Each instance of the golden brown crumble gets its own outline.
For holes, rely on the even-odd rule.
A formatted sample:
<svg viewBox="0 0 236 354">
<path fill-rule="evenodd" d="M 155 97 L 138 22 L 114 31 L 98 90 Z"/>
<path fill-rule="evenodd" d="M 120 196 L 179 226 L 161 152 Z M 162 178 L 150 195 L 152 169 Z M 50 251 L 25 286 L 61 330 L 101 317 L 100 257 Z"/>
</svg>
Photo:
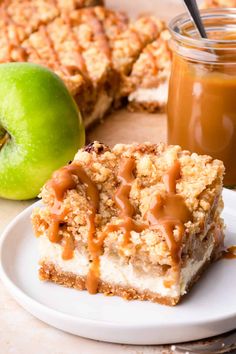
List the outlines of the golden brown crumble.
<svg viewBox="0 0 236 354">
<path fill-rule="evenodd" d="M 119 184 L 117 179 L 118 165 L 122 156 L 133 156 L 136 162 L 135 177 L 131 190 L 130 197 L 131 202 L 135 209 L 134 219 L 140 222 L 144 222 L 144 217 L 149 207 L 151 198 L 156 194 L 164 195 L 165 191 L 165 186 L 162 180 L 163 175 L 176 158 L 181 162 L 181 178 L 177 183 L 177 193 L 182 195 L 192 215 L 192 220 L 186 224 L 186 239 L 182 241 L 186 243 L 191 239 L 188 235 L 195 235 L 203 232 L 207 218 L 211 215 L 211 219 L 217 214 L 218 218 L 222 208 L 222 203 L 220 198 L 224 168 L 222 163 L 207 156 L 201 156 L 184 151 L 178 146 L 171 146 L 167 147 L 163 144 L 156 145 L 151 143 L 126 145 L 120 144 L 111 149 L 95 141 L 86 148 L 79 150 L 75 157 L 75 161 L 79 161 L 92 181 L 96 183 L 100 195 L 99 209 L 96 215 L 96 231 L 99 236 L 108 223 L 118 224 L 120 220 L 114 200 L 114 194 Z M 160 232 L 156 230 L 145 230 L 140 233 L 132 232 L 132 241 L 125 251 L 126 257 L 137 256 L 142 253 L 147 255 L 153 264 L 171 264 L 170 256 L 167 245 Z M 75 239 L 82 240 L 86 244 L 87 226 L 86 216 L 89 205 L 83 185 L 79 183 L 75 189 L 67 192 L 62 202 L 63 207 L 68 211 L 65 221 L 67 230 L 73 233 Z M 37 231 L 43 233 L 47 232 L 45 225 L 50 224 L 51 208 L 54 202 L 54 194 L 46 184 L 41 193 L 45 207 L 33 213 L 33 222 Z M 105 246 L 117 253 L 122 239 L 122 231 L 116 231 L 109 234 L 105 241 Z M 39 217 L 42 221 L 39 229 Z"/>
</svg>

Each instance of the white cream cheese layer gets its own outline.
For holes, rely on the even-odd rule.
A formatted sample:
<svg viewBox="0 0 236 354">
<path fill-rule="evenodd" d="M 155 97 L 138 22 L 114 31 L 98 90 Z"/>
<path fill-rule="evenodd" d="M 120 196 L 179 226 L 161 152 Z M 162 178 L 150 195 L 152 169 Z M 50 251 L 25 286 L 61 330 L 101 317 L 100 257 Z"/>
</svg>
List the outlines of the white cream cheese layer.
<svg viewBox="0 0 236 354">
<path fill-rule="evenodd" d="M 141 272 L 137 272 L 131 264 L 125 265 L 120 263 L 113 258 L 104 255 L 100 257 L 100 279 L 113 285 L 118 285 L 131 288 L 134 288 L 140 291 L 148 290 L 161 296 L 175 297 L 184 294 L 186 291 L 186 287 L 191 280 L 210 257 L 213 249 L 213 243 L 211 248 L 209 248 L 203 259 L 197 262 L 189 261 L 186 266 L 181 272 L 180 286 L 165 287 L 164 282 L 167 277 L 158 276 L 153 273 L 152 274 Z M 72 259 L 68 260 L 63 260 L 61 256 L 62 252 L 62 248 L 59 244 L 50 242 L 46 236 L 40 236 L 39 239 L 40 262 L 52 263 L 62 271 L 72 273 L 76 275 L 85 276 L 87 275 L 89 267 L 89 262 L 87 256 L 84 254 L 80 253 L 76 250 Z"/>
<path fill-rule="evenodd" d="M 166 81 L 165 83 L 161 83 L 158 87 L 152 88 L 139 88 L 135 91 L 130 94 L 128 98 L 130 102 L 134 101 L 139 102 L 146 102 L 146 103 L 150 102 L 150 103 L 154 102 L 158 102 L 161 106 L 167 103 L 168 93 L 168 84 Z"/>
<path fill-rule="evenodd" d="M 104 92 L 102 92 L 99 97 L 96 103 L 92 112 L 89 116 L 85 116 L 84 119 L 84 124 L 85 128 L 86 128 L 91 125 L 95 122 L 104 117 L 105 113 L 107 112 L 111 105 L 112 101 L 112 97 L 110 97 Z"/>
</svg>

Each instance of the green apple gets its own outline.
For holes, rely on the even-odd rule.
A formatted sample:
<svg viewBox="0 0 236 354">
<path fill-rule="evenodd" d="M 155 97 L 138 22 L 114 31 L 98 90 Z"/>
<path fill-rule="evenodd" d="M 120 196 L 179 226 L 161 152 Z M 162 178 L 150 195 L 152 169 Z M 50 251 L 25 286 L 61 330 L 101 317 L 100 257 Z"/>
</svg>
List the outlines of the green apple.
<svg viewBox="0 0 236 354">
<path fill-rule="evenodd" d="M 9 63 L 0 65 L 0 197 L 19 200 L 30 199 L 36 197 L 45 181 L 50 177 L 53 171 L 71 160 L 78 149 L 84 144 L 85 136 L 81 116 L 75 103 L 61 79 L 51 71 L 38 65 L 26 63 Z"/>
</svg>

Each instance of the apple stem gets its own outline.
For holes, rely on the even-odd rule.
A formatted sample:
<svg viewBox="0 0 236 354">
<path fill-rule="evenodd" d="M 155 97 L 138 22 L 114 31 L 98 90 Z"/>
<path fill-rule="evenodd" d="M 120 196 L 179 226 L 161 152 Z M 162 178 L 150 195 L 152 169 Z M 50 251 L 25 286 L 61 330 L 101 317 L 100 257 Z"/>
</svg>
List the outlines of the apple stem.
<svg viewBox="0 0 236 354">
<path fill-rule="evenodd" d="M 10 136 L 4 128 L 0 127 L 0 150 L 3 147 L 10 138 Z"/>
</svg>

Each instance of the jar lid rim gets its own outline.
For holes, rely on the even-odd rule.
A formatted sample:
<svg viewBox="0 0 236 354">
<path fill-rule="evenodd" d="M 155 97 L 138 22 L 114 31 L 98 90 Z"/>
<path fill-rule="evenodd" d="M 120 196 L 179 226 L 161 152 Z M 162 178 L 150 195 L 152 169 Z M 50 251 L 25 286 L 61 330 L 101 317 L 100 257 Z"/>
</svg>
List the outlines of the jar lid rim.
<svg viewBox="0 0 236 354">
<path fill-rule="evenodd" d="M 189 44 L 195 47 L 202 47 L 204 46 L 214 48 L 214 45 L 220 44 L 225 45 L 229 45 L 229 43 L 236 45 L 236 39 L 220 39 L 198 38 L 192 37 L 184 35 L 180 32 L 180 28 L 186 25 L 190 25 L 195 28 L 193 23 L 188 13 L 186 12 L 180 14 L 175 17 L 169 22 L 168 27 L 173 37 L 179 41 L 184 43 Z M 235 20 L 235 36 L 236 34 L 236 8 L 213 8 L 209 9 L 204 9 L 200 10 L 201 17 L 203 21 L 209 19 L 219 19 L 223 17 L 227 18 L 231 18 Z"/>
</svg>

